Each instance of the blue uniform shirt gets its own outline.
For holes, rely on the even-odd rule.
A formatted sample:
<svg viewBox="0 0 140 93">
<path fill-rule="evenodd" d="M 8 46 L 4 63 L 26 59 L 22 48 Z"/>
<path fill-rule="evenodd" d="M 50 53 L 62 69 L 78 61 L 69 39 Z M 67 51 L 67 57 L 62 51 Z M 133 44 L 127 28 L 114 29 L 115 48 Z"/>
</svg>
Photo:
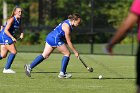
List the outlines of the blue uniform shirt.
<svg viewBox="0 0 140 93">
<path fill-rule="evenodd" d="M 52 31 L 48 34 L 46 38 L 46 42 L 51 46 L 54 47 L 59 46 L 64 44 L 65 34 L 65 33 L 62 28 L 62 24 L 65 23 L 67 23 L 69 25 L 70 29 L 71 32 L 72 30 L 73 29 L 69 19 L 67 20 L 66 20 L 61 23 Z"/>
<path fill-rule="evenodd" d="M 11 44 L 15 42 L 5 33 L 5 28 L 7 24 L 7 21 L 4 27 L 0 33 L 0 44 Z M 14 18 L 14 21 L 10 27 L 8 31 L 9 31 L 12 36 L 14 36 L 16 30 L 19 29 L 20 23 L 21 22 L 17 20 L 16 17 L 12 17 Z"/>
</svg>

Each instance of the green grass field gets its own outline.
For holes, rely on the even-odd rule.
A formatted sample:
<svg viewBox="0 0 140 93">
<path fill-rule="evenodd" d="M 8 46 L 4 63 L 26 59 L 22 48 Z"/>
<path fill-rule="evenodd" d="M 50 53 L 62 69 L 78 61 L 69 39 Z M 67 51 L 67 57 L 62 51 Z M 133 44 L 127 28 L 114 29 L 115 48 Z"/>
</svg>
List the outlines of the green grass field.
<svg viewBox="0 0 140 93">
<path fill-rule="evenodd" d="M 37 53 L 18 53 L 16 58 L 11 68 L 17 72 L 16 74 L 3 74 L 2 71 L 6 61 L 6 59 L 0 61 L 0 71 L 1 69 L 0 78 L 0 93 L 135 93 L 136 86 L 135 85 L 135 57 L 133 56 L 117 56 L 97 55 L 81 55 L 81 56 L 86 63 L 90 66 L 94 68 L 94 72 L 92 73 L 88 72 L 80 62 L 78 59 L 77 60 L 73 54 L 71 58 L 67 71 L 71 73 L 72 73 L 73 77 L 70 79 L 59 79 L 57 76 L 59 72 L 61 64 L 61 60 L 62 56 L 61 54 L 53 54 L 48 58 L 50 59 L 46 60 L 35 68 L 33 69 L 31 78 L 29 78 L 25 75 L 24 70 L 23 68 L 24 64 L 29 63 L 39 54 Z M 99 75 L 103 75 L 103 79 L 99 80 L 98 77 Z"/>
</svg>

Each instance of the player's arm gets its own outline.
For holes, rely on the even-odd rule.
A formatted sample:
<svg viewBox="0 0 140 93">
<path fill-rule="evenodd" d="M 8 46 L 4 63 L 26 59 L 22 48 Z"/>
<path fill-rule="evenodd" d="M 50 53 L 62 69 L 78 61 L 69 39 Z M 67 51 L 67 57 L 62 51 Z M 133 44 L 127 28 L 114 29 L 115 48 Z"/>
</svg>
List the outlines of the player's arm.
<svg viewBox="0 0 140 93">
<path fill-rule="evenodd" d="M 10 18 L 7 22 L 7 24 L 5 28 L 5 32 L 13 41 L 17 41 L 16 40 L 10 33 L 9 30 L 11 26 L 14 21 L 14 18 Z"/>
<path fill-rule="evenodd" d="M 79 55 L 77 51 L 73 45 L 71 41 L 70 31 L 70 27 L 67 25 L 69 24 L 63 23 L 62 28 L 65 33 L 65 37 L 68 45 L 70 48 L 74 53 L 77 58 Z"/>
<path fill-rule="evenodd" d="M 138 18 L 139 17 L 135 14 L 131 12 L 130 12 L 126 18 L 122 23 L 118 30 L 112 39 L 109 43 L 109 46 L 113 47 L 113 45 L 119 41 L 124 35 L 127 31 L 129 31 L 130 28 L 137 22 Z"/>
<path fill-rule="evenodd" d="M 21 33 L 20 35 L 20 39 L 23 39 L 24 35 L 23 26 L 21 25 L 19 29 Z"/>
</svg>

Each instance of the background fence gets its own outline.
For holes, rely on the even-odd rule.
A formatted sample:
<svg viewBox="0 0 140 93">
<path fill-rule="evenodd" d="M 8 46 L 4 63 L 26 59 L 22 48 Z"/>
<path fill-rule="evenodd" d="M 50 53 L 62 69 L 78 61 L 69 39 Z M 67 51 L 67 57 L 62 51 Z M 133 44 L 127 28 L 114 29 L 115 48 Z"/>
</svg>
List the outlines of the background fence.
<svg viewBox="0 0 140 93">
<path fill-rule="evenodd" d="M 95 40 L 102 38 L 103 37 L 97 38 L 95 37 L 102 34 L 104 34 L 103 32 L 101 33 L 89 34 L 85 34 L 84 36 L 79 34 L 75 36 L 77 37 L 76 41 L 77 40 L 80 38 L 84 38 L 82 39 L 86 38 L 86 40 L 88 40 L 88 42 L 86 43 L 80 43 L 80 40 L 78 43 L 74 43 L 74 45 L 79 52 L 79 53 L 90 54 L 105 54 L 104 49 L 104 48 L 106 45 L 106 43 L 94 43 L 94 39 Z M 127 34 L 129 35 L 125 38 L 130 38 L 128 39 L 132 41 L 131 43 L 122 43 L 126 41 L 127 42 L 127 39 L 125 40 L 121 43 L 121 42 L 117 44 L 114 48 L 114 54 L 119 55 L 135 55 L 137 50 L 137 43 L 135 43 L 133 39 L 137 39 L 133 37 L 135 37 L 135 35 L 131 34 Z M 27 44 L 21 44 L 22 42 L 21 40 L 21 43 L 17 43 L 17 48 L 19 52 L 42 52 L 44 48 L 45 44 L 46 43 L 36 44 L 29 44 L 31 43 Z M 56 53 L 59 51 L 56 51 L 58 50 L 54 51 Z M 88 39 L 86 37 L 90 37 Z M 109 32 L 105 33 L 108 34 L 108 33 Z"/>
<path fill-rule="evenodd" d="M 103 50 L 103 46 L 109 41 L 123 20 L 127 15 L 129 11 L 129 8 L 131 4 L 132 0 L 71 0 L 71 2 L 68 1 L 70 0 L 14 0 L 14 4 L 12 0 L 0 0 L 1 5 L 2 5 L 0 9 L 4 11 L 4 3 L 8 4 L 7 5 L 7 15 L 10 16 L 13 8 L 14 7 L 18 5 L 24 9 L 23 21 L 25 33 L 25 37 L 22 41 L 17 43 L 17 47 L 18 51 L 23 52 L 42 52 L 44 47 L 44 43 L 46 35 L 57 25 L 62 21 L 66 19 L 69 14 L 76 12 L 80 14 L 82 18 L 82 22 L 80 26 L 78 28 L 74 28 L 74 32 L 72 34 L 72 41 L 80 53 L 93 54 L 104 54 Z M 135 26 L 133 30 L 128 33 L 126 37 L 122 39 L 122 41 L 117 44 L 114 49 L 115 54 L 131 55 L 135 55 L 137 46 L 136 31 L 137 26 Z M 2 19 L 3 13 L 0 13 L 0 23 L 2 23 Z M 5 20 L 4 18 L 3 21 Z M 58 51 L 53 51 L 56 52 Z"/>
</svg>

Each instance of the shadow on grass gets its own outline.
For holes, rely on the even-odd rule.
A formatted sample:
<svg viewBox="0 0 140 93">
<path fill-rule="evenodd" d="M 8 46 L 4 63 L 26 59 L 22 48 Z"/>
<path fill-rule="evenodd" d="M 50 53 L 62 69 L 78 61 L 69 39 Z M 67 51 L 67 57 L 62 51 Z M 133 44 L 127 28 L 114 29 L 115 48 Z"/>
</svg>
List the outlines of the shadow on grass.
<svg viewBox="0 0 140 93">
<path fill-rule="evenodd" d="M 93 79 L 97 80 L 95 79 L 102 80 L 115 79 L 117 80 L 121 79 L 125 79 L 123 80 L 128 79 L 137 79 L 135 78 L 128 77 L 120 78 L 115 77 L 117 78 L 114 77 L 112 79 L 111 77 L 99 79 L 100 78 L 87 78 L 89 77 L 85 78 L 79 77 L 80 78 L 76 77 L 74 77 L 70 79 L 91 79 L 95 80 Z"/>
<path fill-rule="evenodd" d="M 41 71 L 37 71 L 35 72 L 31 72 L 34 73 L 60 73 L 58 72 L 51 72 Z M 88 72 L 67 72 L 70 73 L 90 73 Z"/>
<path fill-rule="evenodd" d="M 105 77 L 101 79 L 100 79 L 96 77 L 91 78 L 87 77 L 76 77 L 74 76 L 70 79 L 90 79 L 97 80 L 95 79 L 102 80 L 114 79 L 118 80 L 121 79 L 119 80 L 124 79 L 124 80 L 127 79 L 137 79 L 133 77 Z M 60 73 L 58 72 L 31 72 L 33 73 L 46 74 L 50 74 L 53 73 L 51 74 L 56 73 Z M 88 72 L 69 72 L 72 73 L 90 73 Z"/>
<path fill-rule="evenodd" d="M 111 77 L 109 78 L 102 78 L 105 79 L 135 79 L 137 78 L 129 77 L 124 77 L 114 78 L 116 77 L 112 78 Z"/>
<path fill-rule="evenodd" d="M 34 73 L 60 73 L 58 72 L 41 72 L 43 71 L 39 72 L 40 71 L 36 72 L 31 72 Z"/>
</svg>

